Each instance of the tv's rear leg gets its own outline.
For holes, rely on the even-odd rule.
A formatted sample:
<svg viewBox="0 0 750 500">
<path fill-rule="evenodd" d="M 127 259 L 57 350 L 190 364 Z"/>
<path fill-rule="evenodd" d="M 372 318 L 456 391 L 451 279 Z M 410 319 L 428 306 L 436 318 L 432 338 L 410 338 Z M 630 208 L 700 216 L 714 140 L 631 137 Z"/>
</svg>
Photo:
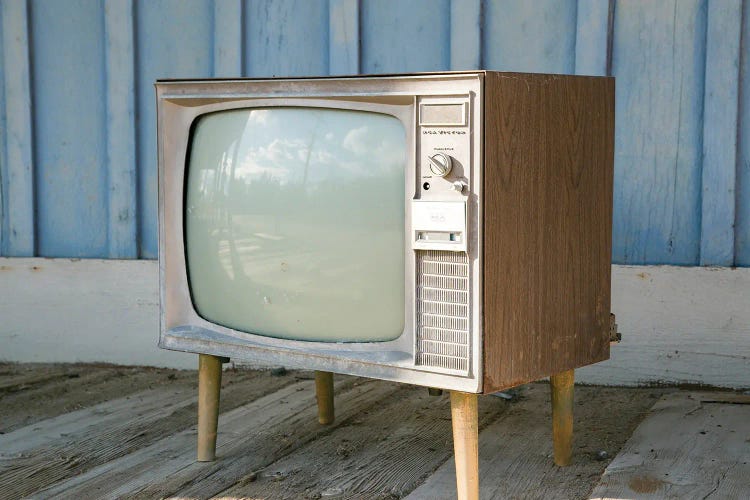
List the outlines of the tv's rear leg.
<svg viewBox="0 0 750 500">
<path fill-rule="evenodd" d="M 219 357 L 211 355 L 199 354 L 198 428 L 197 461 L 215 461 L 215 456 L 218 420 L 222 367 L 222 362 L 229 362 L 228 358 Z"/>
<path fill-rule="evenodd" d="M 479 496 L 478 459 L 478 395 L 474 394 L 455 391 L 450 392 L 456 474 L 457 494 L 458 500 L 478 500 Z"/>
<path fill-rule="evenodd" d="M 333 372 L 315 371 L 315 378 L 316 396 L 318 408 L 318 419 L 320 424 L 327 425 L 334 422 L 334 403 L 333 380 Z"/>
<path fill-rule="evenodd" d="M 552 408 L 553 432 L 554 463 L 559 466 L 568 466 L 572 460 L 573 416 L 574 388 L 574 370 L 569 370 L 550 377 Z"/>
</svg>

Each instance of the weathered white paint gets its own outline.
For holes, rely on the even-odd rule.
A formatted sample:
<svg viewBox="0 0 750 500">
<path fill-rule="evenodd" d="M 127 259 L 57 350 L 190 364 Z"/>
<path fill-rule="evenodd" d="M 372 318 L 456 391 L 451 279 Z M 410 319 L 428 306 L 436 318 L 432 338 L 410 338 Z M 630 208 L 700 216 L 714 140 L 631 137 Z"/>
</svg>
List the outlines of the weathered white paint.
<svg viewBox="0 0 750 500">
<path fill-rule="evenodd" d="M 196 356 L 159 350 L 156 345 L 158 334 L 158 275 L 156 261 L 90 260 L 0 258 L 0 359 L 16 361 L 94 361 L 194 368 Z M 649 266 L 613 266 L 613 305 L 623 342 L 612 347 L 612 360 L 579 370 L 576 378 L 578 382 L 614 385 L 633 385 L 657 382 L 696 383 L 726 387 L 750 387 L 750 269 Z"/>
<path fill-rule="evenodd" d="M 165 351 L 157 347 L 159 322 L 158 267 L 155 260 L 126 260 L 15 258 L 2 258 L 0 264 L 0 359 L 27 362 L 46 361 L 55 362 L 96 361 L 122 364 L 166 366 L 195 369 L 197 361 L 194 355 Z"/>
<path fill-rule="evenodd" d="M 624 340 L 611 348 L 611 359 L 604 363 L 579 370 L 576 377 L 579 382 L 613 385 L 633 385 L 654 382 L 694 383 L 728 387 L 750 387 L 750 269 L 741 268 L 674 267 L 670 266 L 613 266 L 612 308 Z"/>
</svg>

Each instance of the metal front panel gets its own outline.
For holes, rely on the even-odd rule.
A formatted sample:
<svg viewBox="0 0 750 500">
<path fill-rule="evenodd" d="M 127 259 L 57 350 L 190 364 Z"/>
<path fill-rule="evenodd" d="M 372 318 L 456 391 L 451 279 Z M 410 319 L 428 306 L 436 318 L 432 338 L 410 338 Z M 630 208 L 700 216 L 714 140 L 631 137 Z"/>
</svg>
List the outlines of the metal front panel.
<svg viewBox="0 0 750 500">
<path fill-rule="evenodd" d="M 478 356 L 480 348 L 481 328 L 479 324 L 479 270 L 480 212 L 478 181 L 481 176 L 477 139 L 475 119 L 480 114 L 472 93 L 437 96 L 421 96 L 418 100 L 418 191 L 412 206 L 413 247 L 415 251 L 416 284 L 415 315 L 415 364 L 435 370 L 468 375 L 481 368 Z"/>
</svg>

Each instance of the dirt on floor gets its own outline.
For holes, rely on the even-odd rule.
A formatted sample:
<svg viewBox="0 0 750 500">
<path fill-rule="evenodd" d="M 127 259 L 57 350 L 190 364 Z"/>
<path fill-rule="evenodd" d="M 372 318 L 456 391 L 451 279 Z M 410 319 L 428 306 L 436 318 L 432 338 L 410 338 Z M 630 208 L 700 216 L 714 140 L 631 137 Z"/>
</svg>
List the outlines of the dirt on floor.
<svg viewBox="0 0 750 500">
<path fill-rule="evenodd" d="M 130 367 L 101 364 L 48 364 L 28 363 L 22 364 L 0 363 L 0 433 L 6 433 L 19 427 L 29 425 L 41 420 L 59 415 L 164 384 L 171 384 L 195 380 L 195 374 L 187 371 L 140 367 Z"/>
<path fill-rule="evenodd" d="M 224 471 L 221 482 L 197 489 L 207 495 L 234 498 L 321 498 L 402 498 L 430 480 L 452 455 L 448 394 L 438 397 L 428 396 L 425 388 L 379 382 L 365 382 L 386 388 L 371 391 L 380 395 L 369 400 L 355 395 L 357 410 L 342 414 L 335 424 L 320 432 L 290 429 L 275 430 L 280 435 L 303 435 L 249 471 L 238 467 L 236 477 Z M 542 467 L 540 476 L 524 478 L 519 469 L 511 481 L 520 489 L 525 481 L 534 484 L 539 495 L 509 495 L 518 498 L 537 498 L 556 491 L 555 498 L 585 498 L 599 480 L 601 474 L 657 399 L 674 388 L 624 388 L 576 386 L 574 463 L 569 469 L 549 468 L 550 456 L 544 456 L 550 446 L 549 385 L 537 382 L 510 391 L 503 396 L 480 397 L 480 427 L 503 439 L 495 454 L 509 460 L 524 460 Z M 197 373 L 192 371 L 90 364 L 4 364 L 0 364 L 0 433 L 4 434 L 40 421 L 94 405 L 160 387 L 197 390 Z M 245 368 L 225 371 L 222 386 L 230 388 L 222 393 L 222 412 L 245 405 L 262 392 L 269 394 L 312 376 L 307 372 L 260 373 Z M 56 483 L 101 465 L 94 460 L 78 470 L 62 471 L 54 476 Z M 336 376 L 342 384 L 341 405 L 359 383 L 345 383 L 353 377 Z M 193 417 L 180 414 L 175 432 L 185 429 Z M 159 436 L 145 437 L 140 446 L 151 445 L 166 436 L 161 432 Z M 181 490 L 161 492 L 180 496 Z M 108 462 L 117 457 L 109 455 L 101 459 Z"/>
</svg>

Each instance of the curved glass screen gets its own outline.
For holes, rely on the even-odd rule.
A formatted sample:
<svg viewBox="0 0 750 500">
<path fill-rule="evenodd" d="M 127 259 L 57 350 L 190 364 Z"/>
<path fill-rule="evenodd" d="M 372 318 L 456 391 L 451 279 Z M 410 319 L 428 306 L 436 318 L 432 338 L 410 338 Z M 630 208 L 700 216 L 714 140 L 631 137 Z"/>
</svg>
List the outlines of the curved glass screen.
<svg viewBox="0 0 750 500">
<path fill-rule="evenodd" d="M 273 337 L 317 341 L 364 342 L 394 340 L 404 329 L 404 206 L 406 151 L 405 131 L 399 119 L 378 113 L 320 108 L 285 108 L 225 110 L 200 117 L 194 127 L 188 159 L 185 208 L 186 253 L 190 288 L 196 312 L 208 321 L 246 332 Z"/>
</svg>

